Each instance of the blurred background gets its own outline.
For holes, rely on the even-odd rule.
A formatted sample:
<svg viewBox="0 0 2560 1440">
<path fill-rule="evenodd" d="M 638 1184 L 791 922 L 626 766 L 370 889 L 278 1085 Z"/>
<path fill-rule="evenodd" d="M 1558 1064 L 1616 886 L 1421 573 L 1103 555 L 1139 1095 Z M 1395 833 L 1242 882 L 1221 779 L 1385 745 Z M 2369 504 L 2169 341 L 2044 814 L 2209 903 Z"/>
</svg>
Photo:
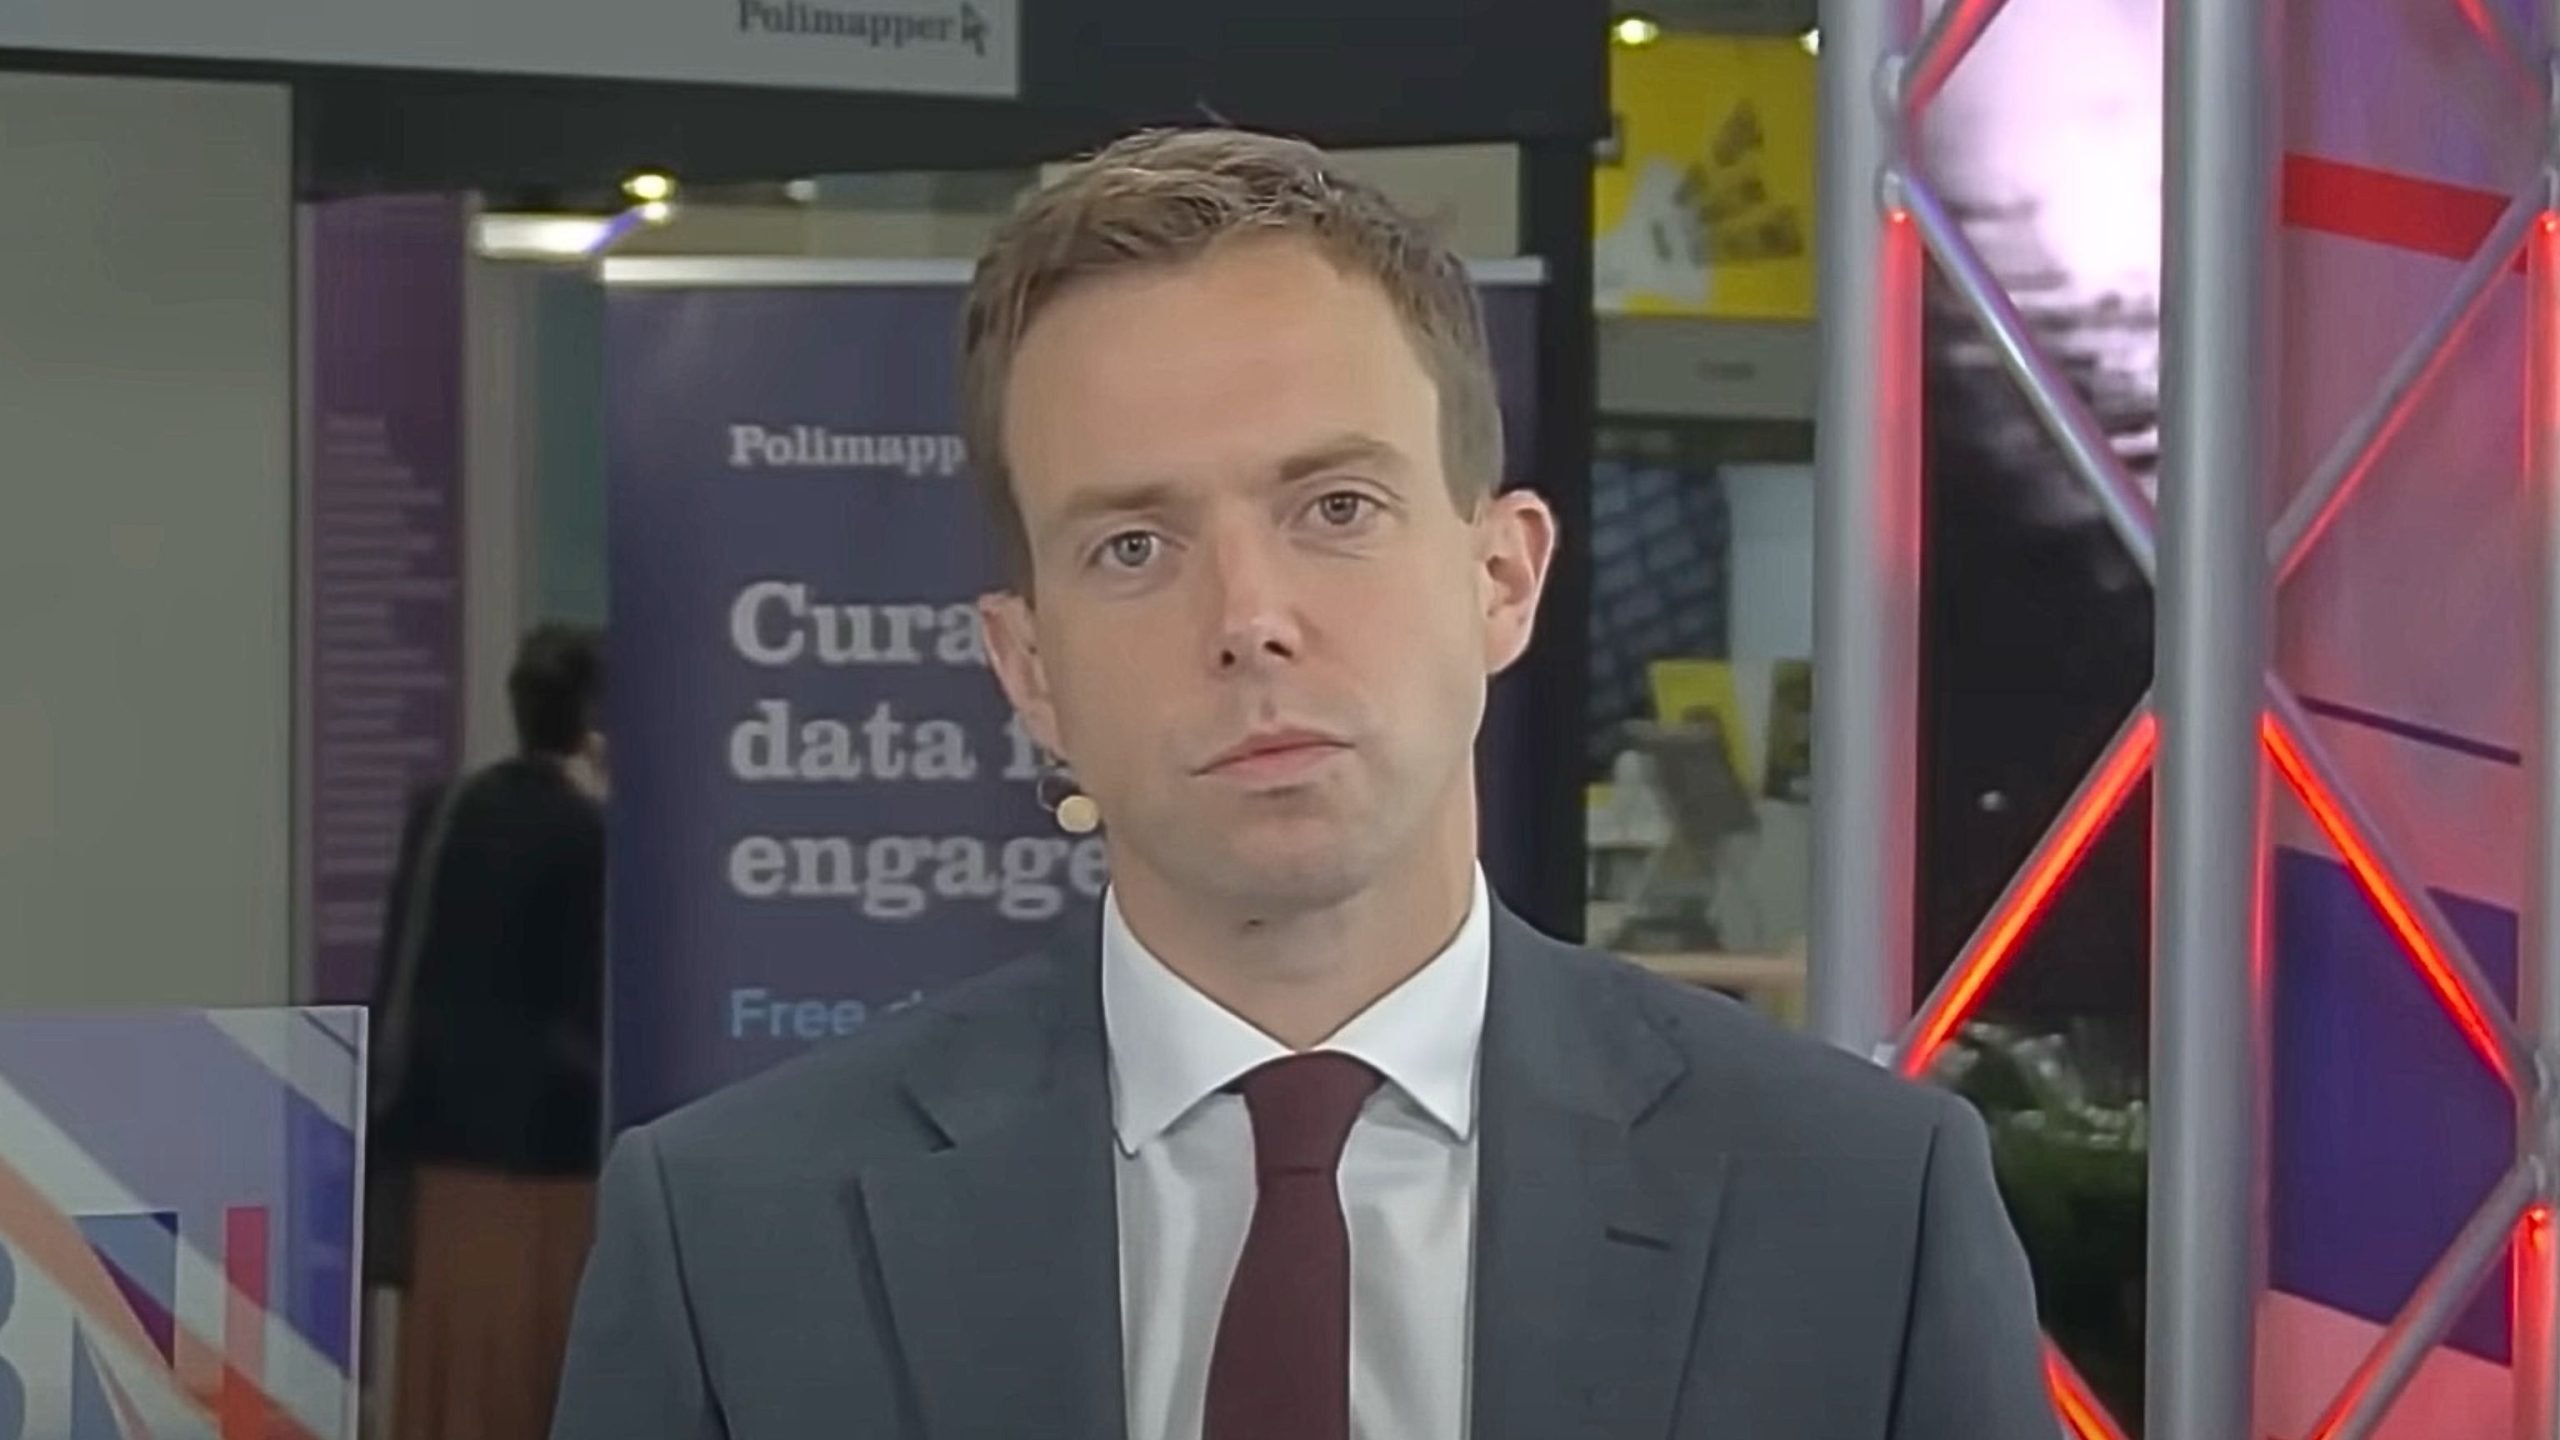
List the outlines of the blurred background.
<svg viewBox="0 0 2560 1440">
<path fill-rule="evenodd" d="M 900 9 L 528 0 L 505 16 L 246 0 L 15 0 L 0 22 L 0 1370 L 0 1436 L 536 1434 L 559 1316 L 530 1305 L 519 1365 L 477 1371 L 450 1358 L 493 1290 L 573 1279 L 602 1138 L 1092 922 L 1104 864 L 1042 812 L 1041 773 L 987 681 L 967 602 L 991 579 L 952 408 L 953 308 L 981 242 L 1049 166 L 1136 124 L 1223 121 L 1306 134 L 1441 226 L 1478 269 L 1501 371 L 1513 474 L 1558 507 L 1566 544 L 1537 647 L 1500 685 L 1483 744 L 1490 872 L 1532 920 L 1804 1026 L 1816 833 L 1816 476 L 1822 31 L 1812 0 L 1386 0 L 1320 21 L 1284 0 L 913 0 Z M 2300 0 L 2287 17 L 2279 509 L 2472 267 L 2481 295 L 2278 612 L 2278 659 L 2403 867 L 2511 1003 L 2530 814 L 2521 764 L 2537 701 L 2525 621 L 2535 560 L 2518 487 L 2528 293 L 2505 195 L 2542 165 L 2540 93 L 2497 57 L 2546 50 L 2550 22 L 2523 0 Z M 2102 814 L 2074 798 L 2152 680 L 2152 591 L 2017 382 L 2005 342 L 1936 268 L 1926 279 L 1916 918 L 1900 965 L 1924 997 L 2005 916 L 2015 944 L 1931 1071 L 1985 1108 L 2051 1335 L 2121 1434 L 2141 1433 L 2151 805 L 2136 772 Z M 2276 791 L 2268 1434 L 2303 1435 L 2510 1158 L 2512 1106 L 2442 1015 L 2335 832 Z M 2126 475 L 2156 494 L 2161 342 L 2162 0 L 2035 0 L 2001 10 L 1914 133 L 1916 163 Z M 2427 1361 L 2393 1436 L 2505 1435 L 2510 1297 L 2490 1283 Z M 2085 830 L 2050 898 L 2018 906 L 2012 880 L 2059 822 Z M 226 1420 L 218 1372 L 256 1381 Z M 531 1397 L 474 1413 L 456 1388 Z"/>
</svg>

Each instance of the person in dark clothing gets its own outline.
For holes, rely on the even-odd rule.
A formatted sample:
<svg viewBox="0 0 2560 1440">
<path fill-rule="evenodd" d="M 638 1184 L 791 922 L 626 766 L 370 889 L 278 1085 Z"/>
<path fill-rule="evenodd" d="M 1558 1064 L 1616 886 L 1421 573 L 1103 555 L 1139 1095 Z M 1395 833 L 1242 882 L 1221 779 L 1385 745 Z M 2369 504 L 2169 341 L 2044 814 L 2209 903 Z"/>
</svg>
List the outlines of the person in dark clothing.
<svg viewBox="0 0 2560 1440">
<path fill-rule="evenodd" d="M 391 1397 L 392 1440 L 535 1440 L 547 1431 L 573 1293 L 591 1234 L 594 1177 L 600 1162 L 604 884 L 604 749 L 598 714 L 604 672 L 599 637 L 580 627 L 542 626 L 524 639 L 507 682 L 521 752 L 421 798 L 408 820 L 394 877 L 375 1004 L 374 1142 L 377 1276 L 401 1290 Z"/>
</svg>

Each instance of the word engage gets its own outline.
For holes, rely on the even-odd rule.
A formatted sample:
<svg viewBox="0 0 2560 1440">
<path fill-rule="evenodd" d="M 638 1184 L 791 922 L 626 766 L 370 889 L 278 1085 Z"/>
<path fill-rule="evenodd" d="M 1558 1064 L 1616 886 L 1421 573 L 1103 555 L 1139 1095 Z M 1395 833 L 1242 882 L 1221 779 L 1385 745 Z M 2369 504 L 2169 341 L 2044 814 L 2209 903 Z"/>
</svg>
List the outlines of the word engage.
<svg viewBox="0 0 2560 1440">
<path fill-rule="evenodd" d="M 1100 837 L 1020 836 L 996 840 L 973 836 L 876 836 L 861 840 L 841 835 L 782 837 L 752 834 L 735 842 L 727 853 L 727 881 L 735 894 L 750 900 L 844 900 L 869 920 L 915 921 L 938 901 L 989 904 L 1004 919 L 1020 922 L 1046 921 L 1064 912 L 1070 893 L 1091 901 L 1102 894 L 1108 875 L 1108 853 Z"/>
</svg>

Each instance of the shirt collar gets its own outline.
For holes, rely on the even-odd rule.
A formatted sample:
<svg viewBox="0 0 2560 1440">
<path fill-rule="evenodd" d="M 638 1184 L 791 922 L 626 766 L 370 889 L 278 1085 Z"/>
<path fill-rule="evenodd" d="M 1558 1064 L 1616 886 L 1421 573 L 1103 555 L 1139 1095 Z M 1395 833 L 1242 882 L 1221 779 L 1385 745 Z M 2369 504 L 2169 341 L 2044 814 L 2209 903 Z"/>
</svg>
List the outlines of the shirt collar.
<svg viewBox="0 0 2560 1440">
<path fill-rule="evenodd" d="M 1209 1096 L 1260 1065 L 1291 1053 L 1286 1047 L 1201 993 L 1146 949 L 1129 928 L 1113 894 L 1106 894 L 1102 919 L 1102 1004 L 1112 1072 L 1115 1129 L 1123 1152 L 1134 1155 Z M 1490 912 L 1487 885 L 1478 870 L 1467 915 L 1450 944 L 1412 976 L 1314 1048 L 1354 1056 L 1370 1066 L 1460 1143 L 1473 1137 L 1477 1072 L 1490 970 Z"/>
</svg>

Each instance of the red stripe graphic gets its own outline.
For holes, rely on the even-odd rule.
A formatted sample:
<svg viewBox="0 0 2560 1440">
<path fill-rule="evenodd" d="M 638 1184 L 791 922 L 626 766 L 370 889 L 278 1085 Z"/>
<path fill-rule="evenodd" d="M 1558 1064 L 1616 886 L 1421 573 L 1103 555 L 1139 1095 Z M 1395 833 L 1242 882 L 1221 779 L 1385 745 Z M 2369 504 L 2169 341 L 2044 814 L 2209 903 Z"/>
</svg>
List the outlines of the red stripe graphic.
<svg viewBox="0 0 2560 1440">
<path fill-rule="evenodd" d="M 2496 224 L 2509 200 L 2494 192 L 2295 152 L 2284 157 L 2281 181 L 2281 222 L 2288 227 L 2341 236 L 2399 249 L 2460 260 L 2469 259 Z"/>
<path fill-rule="evenodd" d="M 269 1249 L 268 1211 L 263 1207 L 236 1207 L 225 1210 L 225 1261 L 229 1287 L 222 1324 L 224 1367 L 217 1403 L 220 1440 L 265 1440 L 273 1433 L 269 1418 L 271 1401 L 262 1388 L 265 1378 L 265 1333 L 268 1301 Z"/>
</svg>

